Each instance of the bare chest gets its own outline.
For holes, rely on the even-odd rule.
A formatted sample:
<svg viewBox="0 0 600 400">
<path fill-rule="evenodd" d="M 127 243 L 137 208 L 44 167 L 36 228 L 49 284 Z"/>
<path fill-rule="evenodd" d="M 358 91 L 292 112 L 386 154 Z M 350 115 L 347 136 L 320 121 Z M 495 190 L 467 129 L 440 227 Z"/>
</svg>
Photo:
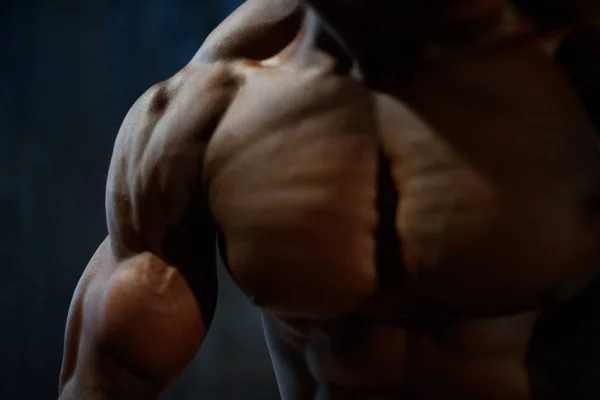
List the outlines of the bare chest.
<svg viewBox="0 0 600 400">
<path fill-rule="evenodd" d="M 397 92 L 427 123 L 412 118 L 412 112 L 393 99 L 373 94 L 344 79 L 329 76 L 278 72 L 249 75 L 209 146 L 206 167 L 210 206 L 223 234 L 230 272 L 243 291 L 257 304 L 283 314 L 321 319 L 345 315 L 367 308 L 373 312 L 410 313 L 412 309 L 441 308 L 470 313 L 492 314 L 538 307 L 545 302 L 569 296 L 595 272 L 598 260 L 598 226 L 596 216 L 600 163 L 598 140 L 576 97 L 559 73 L 526 60 L 501 64 L 477 58 L 424 69 L 412 82 Z"/>
</svg>

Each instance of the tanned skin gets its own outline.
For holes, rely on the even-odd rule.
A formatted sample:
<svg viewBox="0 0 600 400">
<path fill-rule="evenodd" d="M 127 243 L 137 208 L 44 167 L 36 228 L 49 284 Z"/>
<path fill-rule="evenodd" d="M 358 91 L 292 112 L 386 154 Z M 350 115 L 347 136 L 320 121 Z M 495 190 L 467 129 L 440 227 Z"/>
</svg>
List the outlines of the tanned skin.
<svg viewBox="0 0 600 400">
<path fill-rule="evenodd" d="M 307 4 L 253 0 L 244 5 L 211 35 L 190 64 L 168 81 L 155 85 L 133 105 L 117 137 L 107 185 L 106 202 L 109 235 L 92 258 L 78 286 L 69 312 L 60 399 L 154 399 L 175 380 L 197 352 L 209 328 L 216 301 L 215 254 L 216 232 L 231 276 L 252 302 L 263 309 L 264 328 L 283 400 L 333 399 L 508 400 L 592 400 L 600 397 L 592 373 L 600 368 L 598 298 L 590 296 L 600 265 L 600 139 L 593 101 L 599 83 L 591 63 L 599 64 L 596 17 L 599 9 L 590 2 L 544 2 L 562 8 L 563 19 L 548 20 L 540 2 L 491 0 L 443 1 L 314 0 Z M 558 362 L 555 353 L 571 355 Z"/>
<path fill-rule="evenodd" d="M 201 162 L 214 126 L 232 100 L 231 86 L 224 90 L 221 85 L 232 78 L 211 65 L 223 60 L 240 58 L 259 59 L 275 55 L 294 39 L 301 25 L 302 16 L 296 0 L 250 0 L 242 5 L 212 33 L 189 64 L 171 79 L 153 86 L 134 104 L 124 121 L 115 144 L 106 190 L 106 209 L 109 235 L 94 254 L 77 286 L 69 312 L 65 340 L 65 349 L 59 387 L 60 399 L 153 399 L 178 376 L 197 352 L 210 324 L 217 296 L 215 261 L 215 226 L 207 208 L 201 182 Z M 208 90 L 214 83 L 216 91 Z"/>
</svg>

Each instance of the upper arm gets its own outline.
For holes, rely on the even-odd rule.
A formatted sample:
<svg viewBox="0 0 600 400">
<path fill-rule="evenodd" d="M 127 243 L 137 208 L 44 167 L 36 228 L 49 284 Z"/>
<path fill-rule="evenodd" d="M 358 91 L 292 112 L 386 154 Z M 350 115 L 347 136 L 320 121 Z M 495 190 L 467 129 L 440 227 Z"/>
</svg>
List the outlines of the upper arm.
<svg viewBox="0 0 600 400">
<path fill-rule="evenodd" d="M 169 80 L 153 86 L 136 102 L 126 117 L 115 142 L 106 188 L 106 209 L 108 229 L 114 251 L 120 257 L 127 257 L 148 250 L 165 259 L 181 258 L 183 249 L 173 249 L 183 238 L 173 238 L 178 232 L 181 237 L 214 235 L 214 229 L 207 229 L 212 220 L 206 203 L 202 177 L 206 149 L 214 131 L 228 107 L 237 88 L 237 78 L 226 65 L 189 65 Z M 203 241 L 204 237 L 195 237 Z"/>
<path fill-rule="evenodd" d="M 110 398 L 137 398 L 133 393 L 137 382 L 141 382 L 137 393 L 146 391 L 157 393 L 175 378 L 195 355 L 205 335 L 213 313 L 216 297 L 215 228 L 206 203 L 201 179 L 204 151 L 213 129 L 227 106 L 232 83 L 226 72 L 219 68 L 191 67 L 166 82 L 153 87 L 138 100 L 125 119 L 116 141 L 107 184 L 106 207 L 109 235 L 91 259 L 75 292 L 68 319 L 61 385 L 77 385 L 76 394 L 99 390 L 110 393 Z"/>
</svg>

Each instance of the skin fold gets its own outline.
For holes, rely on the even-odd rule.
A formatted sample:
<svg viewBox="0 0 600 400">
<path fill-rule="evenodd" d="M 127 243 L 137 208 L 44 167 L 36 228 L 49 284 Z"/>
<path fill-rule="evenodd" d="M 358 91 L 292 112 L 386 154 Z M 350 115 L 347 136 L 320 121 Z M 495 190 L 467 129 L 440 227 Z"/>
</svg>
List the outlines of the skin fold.
<svg viewBox="0 0 600 400">
<path fill-rule="evenodd" d="M 216 302 L 215 241 L 218 233 L 220 249 L 233 279 L 253 303 L 262 308 L 266 338 L 283 399 L 590 400 L 600 397 L 595 375 L 600 369 L 597 278 L 600 262 L 600 146 L 597 105 L 600 37 L 597 25 L 598 7 L 592 2 L 474 0 L 440 1 L 313 0 L 309 2 L 248 0 L 211 34 L 189 64 L 170 79 L 152 86 L 131 108 L 116 139 L 106 190 L 108 236 L 91 259 L 75 291 L 68 318 L 59 399 L 154 399 L 180 375 L 199 349 L 210 325 Z M 561 10 L 561 18 L 546 19 L 551 8 Z"/>
</svg>

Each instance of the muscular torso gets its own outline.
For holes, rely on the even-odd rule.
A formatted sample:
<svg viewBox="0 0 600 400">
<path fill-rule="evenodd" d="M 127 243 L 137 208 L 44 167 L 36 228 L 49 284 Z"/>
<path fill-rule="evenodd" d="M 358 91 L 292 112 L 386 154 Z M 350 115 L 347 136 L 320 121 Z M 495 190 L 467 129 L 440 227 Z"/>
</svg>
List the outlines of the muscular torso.
<svg viewBox="0 0 600 400">
<path fill-rule="evenodd" d="M 356 35 L 362 27 L 338 25 L 357 58 L 350 57 L 332 37 L 318 32 L 315 14 L 309 13 L 300 33 L 296 0 L 258 0 L 246 3 L 214 33 L 194 59 L 175 77 L 152 87 L 132 106 L 117 137 L 106 188 L 108 236 L 83 272 L 69 311 L 60 398 L 154 398 L 179 375 L 203 342 L 215 307 L 214 232 L 219 230 L 221 250 L 233 279 L 252 301 L 263 309 L 265 333 L 284 400 L 334 399 L 507 400 L 594 400 L 600 397 L 597 377 L 600 372 L 599 261 L 600 143 L 595 106 L 600 89 L 597 27 L 570 32 L 555 56 L 555 44 L 565 31 L 521 31 L 505 1 L 448 2 L 458 5 L 457 20 L 446 20 L 430 39 L 389 48 L 389 58 L 381 45 L 362 54 Z M 439 40 L 465 22 L 463 33 Z M 486 25 L 471 24 L 481 10 Z M 418 28 L 424 25 L 403 15 L 403 20 Z M 364 44 L 383 38 L 376 31 Z M 355 22 L 363 19 L 360 8 L 354 11 Z M 376 66 L 379 56 L 391 64 Z"/>
<path fill-rule="evenodd" d="M 529 352 L 536 324 L 547 309 L 571 299 L 590 282 L 600 264 L 600 227 L 597 214 L 600 191 L 600 144 L 597 133 L 566 76 L 555 61 L 525 41 L 515 45 L 449 56 L 425 63 L 408 82 L 390 82 L 387 93 L 370 91 L 351 79 L 334 74 L 328 58 L 311 66 L 277 65 L 237 61 L 220 66 L 234 97 L 209 143 L 204 167 L 210 208 L 220 228 L 229 271 L 242 290 L 265 311 L 265 325 L 284 398 L 528 399 L 559 396 L 537 390 L 533 380 L 549 378 L 532 370 Z"/>
</svg>

